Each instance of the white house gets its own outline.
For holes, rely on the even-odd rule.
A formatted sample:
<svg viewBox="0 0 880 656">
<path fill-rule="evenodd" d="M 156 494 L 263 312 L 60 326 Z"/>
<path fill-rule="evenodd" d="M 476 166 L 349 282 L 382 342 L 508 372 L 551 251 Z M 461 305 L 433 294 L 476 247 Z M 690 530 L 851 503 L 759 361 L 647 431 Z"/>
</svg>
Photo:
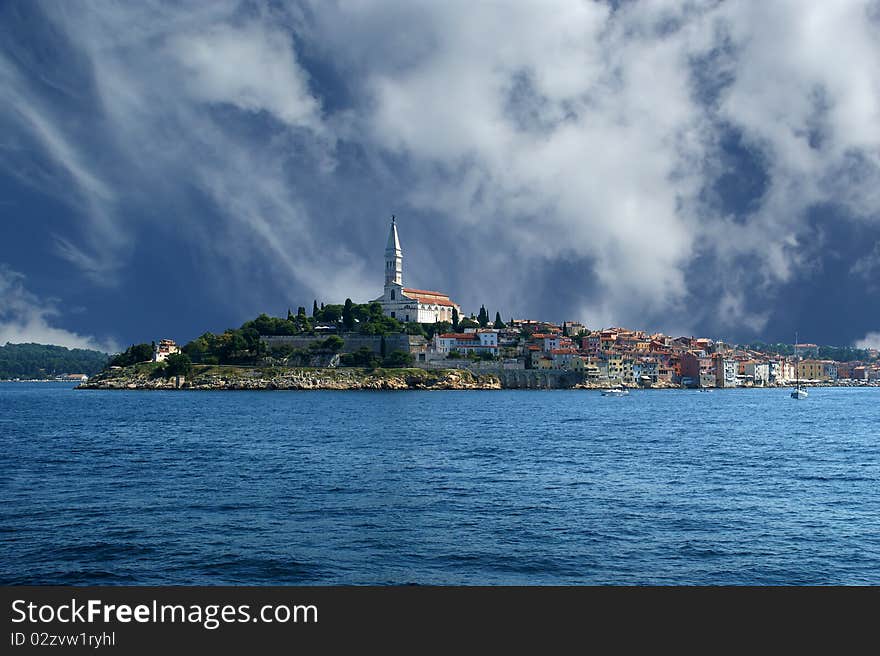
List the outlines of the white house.
<svg viewBox="0 0 880 656">
<path fill-rule="evenodd" d="M 169 355 L 180 352 L 179 348 L 173 340 L 169 339 L 163 339 L 154 346 L 153 361 L 156 362 L 162 362 L 166 360 Z"/>
<path fill-rule="evenodd" d="M 477 353 L 487 352 L 495 356 L 499 353 L 498 332 L 490 329 L 480 329 L 473 332 L 439 334 L 434 336 L 434 351 L 444 355 L 454 350 L 464 354 L 471 352 Z"/>
</svg>

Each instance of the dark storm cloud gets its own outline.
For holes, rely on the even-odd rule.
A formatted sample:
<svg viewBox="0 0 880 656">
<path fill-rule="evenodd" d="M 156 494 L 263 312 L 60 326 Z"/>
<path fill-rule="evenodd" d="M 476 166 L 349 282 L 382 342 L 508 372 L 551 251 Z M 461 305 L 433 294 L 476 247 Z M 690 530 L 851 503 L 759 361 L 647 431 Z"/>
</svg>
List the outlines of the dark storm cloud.
<svg viewBox="0 0 880 656">
<path fill-rule="evenodd" d="M 20 299 L 4 326 L 44 325 L 79 336 L 112 334 L 120 343 L 168 335 L 181 339 L 241 322 L 261 310 L 276 313 L 313 301 L 369 300 L 380 292 L 382 252 L 389 214 L 399 215 L 407 284 L 447 291 L 470 312 L 483 304 L 504 314 L 584 321 L 594 327 L 613 324 L 740 338 L 782 337 L 816 313 L 814 341 L 854 341 L 880 329 L 875 292 L 870 284 L 880 207 L 878 31 L 870 3 L 644 3 L 520 2 L 505 6 L 467 3 L 226 2 L 121 5 L 9 3 L 0 10 L 0 65 L 4 167 L 0 213 L 7 234 L 0 255 Z"/>
</svg>

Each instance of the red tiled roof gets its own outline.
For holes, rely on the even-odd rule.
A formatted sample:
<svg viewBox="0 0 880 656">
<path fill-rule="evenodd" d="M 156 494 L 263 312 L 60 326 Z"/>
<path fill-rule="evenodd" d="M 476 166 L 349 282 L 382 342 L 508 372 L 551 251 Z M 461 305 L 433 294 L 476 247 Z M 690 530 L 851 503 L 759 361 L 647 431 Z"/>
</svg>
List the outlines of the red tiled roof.
<svg viewBox="0 0 880 656">
<path fill-rule="evenodd" d="M 460 340 L 464 339 L 469 340 L 476 340 L 478 336 L 474 333 L 447 333 L 445 334 L 441 334 L 440 337 L 443 338 L 459 339 Z"/>
<path fill-rule="evenodd" d="M 447 295 L 436 292 L 403 288 L 404 295 L 417 301 L 423 304 L 431 304 L 451 307 L 455 305 Z"/>
<path fill-rule="evenodd" d="M 448 295 L 440 292 L 410 288 L 404 288 L 403 291 L 405 293 L 411 293 L 419 295 L 423 295 L 438 296 L 443 297 L 449 299 Z"/>
</svg>

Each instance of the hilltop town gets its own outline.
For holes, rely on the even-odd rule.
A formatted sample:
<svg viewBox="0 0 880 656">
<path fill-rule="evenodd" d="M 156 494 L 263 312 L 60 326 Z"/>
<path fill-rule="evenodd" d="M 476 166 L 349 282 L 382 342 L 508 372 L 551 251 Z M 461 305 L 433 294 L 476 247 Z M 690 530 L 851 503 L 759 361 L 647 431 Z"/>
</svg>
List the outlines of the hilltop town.
<svg viewBox="0 0 880 656">
<path fill-rule="evenodd" d="M 425 376 L 414 372 L 469 372 L 465 378 L 469 385 L 496 387 L 604 387 L 618 385 L 651 388 L 677 387 L 696 388 L 769 387 L 799 383 L 818 385 L 842 384 L 880 385 L 880 362 L 877 349 L 819 347 L 815 344 L 734 345 L 703 337 L 674 336 L 616 327 L 592 329 L 578 322 L 555 323 L 531 319 L 502 319 L 498 311 L 493 322 L 485 306 L 476 314 L 462 316 L 461 307 L 445 293 L 403 286 L 403 256 L 396 221 L 393 216 L 385 248 L 385 281 L 383 295 L 367 303 L 322 304 L 315 300 L 309 316 L 304 306 L 282 318 L 264 315 L 219 335 L 206 333 L 181 347 L 168 338 L 152 344 L 133 345 L 110 360 L 107 370 L 87 387 L 119 379 L 118 371 L 140 364 L 139 378 L 127 386 L 199 386 L 210 388 L 244 385 L 234 367 L 250 368 L 250 379 L 263 380 L 266 387 L 316 387 L 328 377 L 306 379 L 283 370 L 298 369 L 319 370 L 359 368 L 373 373 L 377 370 L 410 369 L 409 380 L 427 386 Z M 349 375 L 332 377 L 334 384 L 364 386 Z M 447 389 L 448 377 L 430 382 Z"/>
</svg>

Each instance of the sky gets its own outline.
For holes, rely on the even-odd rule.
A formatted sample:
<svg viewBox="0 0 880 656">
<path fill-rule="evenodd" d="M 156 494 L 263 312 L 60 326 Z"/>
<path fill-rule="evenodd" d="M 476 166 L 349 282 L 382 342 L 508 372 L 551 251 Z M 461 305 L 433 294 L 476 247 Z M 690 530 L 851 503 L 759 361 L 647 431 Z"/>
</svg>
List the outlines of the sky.
<svg viewBox="0 0 880 656">
<path fill-rule="evenodd" d="M 808 341 L 822 344 L 880 346 L 880 1 L 509 1 L 409 0 L 53 2 L 10 0 L 0 6 L 0 343 L 31 341 L 114 351 L 133 343 L 171 337 L 181 342 L 238 325 L 262 312 L 277 315 L 318 303 L 365 302 L 382 294 L 384 248 L 391 213 L 398 217 L 406 286 L 447 292 L 469 314 L 484 304 L 493 316 L 579 321 L 592 328 L 618 326 L 736 341 Z"/>
</svg>

